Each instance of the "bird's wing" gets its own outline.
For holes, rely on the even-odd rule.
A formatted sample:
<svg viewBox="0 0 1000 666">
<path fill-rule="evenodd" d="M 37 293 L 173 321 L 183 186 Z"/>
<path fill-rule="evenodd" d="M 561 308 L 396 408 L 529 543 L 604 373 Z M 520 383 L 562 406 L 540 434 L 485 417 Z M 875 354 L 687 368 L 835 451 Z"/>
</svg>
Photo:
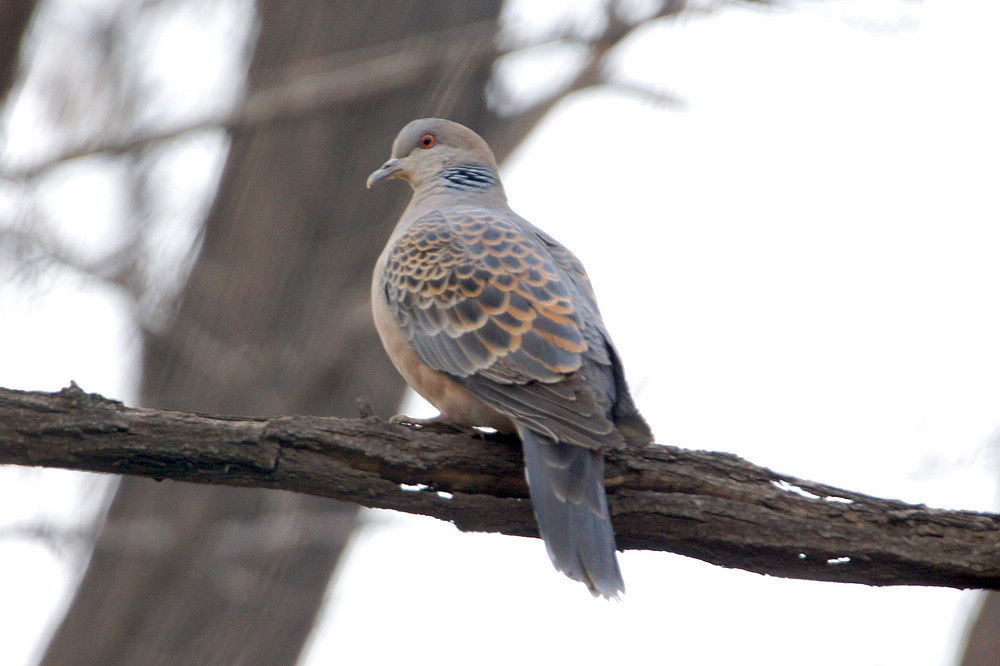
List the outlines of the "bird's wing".
<svg viewBox="0 0 1000 666">
<path fill-rule="evenodd" d="M 600 336 L 600 349 L 609 355 L 609 360 L 600 359 L 600 363 L 608 363 L 612 366 L 615 391 L 614 406 L 612 416 L 618 430 L 631 445 L 644 446 L 653 442 L 653 436 L 649 426 L 636 407 L 624 377 L 621 361 L 603 326 L 595 294 L 589 277 L 582 263 L 571 251 L 545 232 L 519 217 L 519 221 L 521 228 L 530 230 L 529 234 L 535 237 L 548 252 L 555 264 L 574 285 L 579 298 L 588 312 L 588 321 L 593 324 L 587 332 L 594 338 Z"/>
<path fill-rule="evenodd" d="M 567 248 L 545 232 L 531 224 L 522 218 L 519 218 L 521 228 L 530 229 L 530 233 L 545 249 L 555 264 L 570 280 L 576 288 L 578 294 L 583 299 L 588 310 L 597 315 L 597 320 L 600 321 L 599 309 L 590 279 L 581 261 Z"/>
<path fill-rule="evenodd" d="M 396 240 L 386 262 L 385 294 L 390 310 L 424 364 L 453 377 L 481 400 L 551 439 L 597 450 L 624 443 L 610 418 L 617 392 L 611 352 L 592 306 L 592 293 L 582 293 L 539 237 L 522 226 L 515 215 L 500 211 L 475 207 L 455 207 L 433 211 L 412 222 Z"/>
</svg>

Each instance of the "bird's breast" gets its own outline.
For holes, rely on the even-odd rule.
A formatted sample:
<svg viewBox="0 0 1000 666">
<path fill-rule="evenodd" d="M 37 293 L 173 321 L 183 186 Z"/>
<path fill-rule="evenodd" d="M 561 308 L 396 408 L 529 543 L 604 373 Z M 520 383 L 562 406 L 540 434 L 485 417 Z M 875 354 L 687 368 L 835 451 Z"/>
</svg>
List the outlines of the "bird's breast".
<svg viewBox="0 0 1000 666">
<path fill-rule="evenodd" d="M 456 425 L 464 425 L 490 427 L 502 432 L 515 432 L 515 427 L 510 418 L 482 402 L 455 380 L 446 374 L 430 367 L 416 353 L 402 328 L 397 323 L 385 297 L 384 255 L 377 264 L 372 283 L 372 306 L 374 322 L 383 345 L 390 359 L 409 386 L 439 410 L 445 420 Z"/>
</svg>

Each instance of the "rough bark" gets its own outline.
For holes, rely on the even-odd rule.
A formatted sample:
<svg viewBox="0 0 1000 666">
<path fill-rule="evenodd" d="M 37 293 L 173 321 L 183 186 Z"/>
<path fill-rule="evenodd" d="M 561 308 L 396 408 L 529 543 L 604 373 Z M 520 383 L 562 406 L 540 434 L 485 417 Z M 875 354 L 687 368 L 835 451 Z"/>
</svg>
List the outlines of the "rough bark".
<svg viewBox="0 0 1000 666">
<path fill-rule="evenodd" d="M 131 474 L 198 483 L 277 488 L 436 517 L 453 522 L 459 529 L 531 536 L 536 534 L 516 439 L 471 437 L 460 433 L 383 423 L 378 418 L 349 419 L 301 416 L 241 418 L 130 408 L 73 387 L 54 394 L 0 390 L 0 462 Z M 917 585 L 1000 589 L 1000 515 L 935 509 L 870 496 L 778 474 L 733 456 L 660 445 L 608 452 L 609 495 L 619 547 L 671 551 L 721 565 L 782 577 L 884 585 Z M 117 536 L 127 542 L 127 530 Z"/>
<path fill-rule="evenodd" d="M 384 160 L 394 134 L 407 120 L 432 110 L 472 123 L 483 110 L 492 53 L 424 70 L 361 100 L 351 97 L 280 122 L 236 129 L 216 199 L 206 224 L 201 254 L 186 285 L 176 316 L 165 331 L 146 336 L 141 400 L 147 406 L 244 414 L 293 413 L 355 414 L 354 392 L 365 393 L 379 412 L 392 413 L 404 387 L 382 353 L 370 319 L 367 294 L 371 266 L 401 208 L 403 191 L 366 193 L 364 177 Z M 332 572 L 352 531 L 356 508 L 319 497 L 245 489 L 154 483 L 148 479 L 126 478 L 116 493 L 84 579 L 44 658 L 44 664 L 112 663 L 179 664 L 226 663 L 294 663 L 308 634 Z M 497 19 L 500 0 L 421 0 L 404 4 L 369 1 L 259 0 L 260 32 L 249 74 L 249 94 L 301 76 L 317 61 L 453 26 Z"/>
</svg>

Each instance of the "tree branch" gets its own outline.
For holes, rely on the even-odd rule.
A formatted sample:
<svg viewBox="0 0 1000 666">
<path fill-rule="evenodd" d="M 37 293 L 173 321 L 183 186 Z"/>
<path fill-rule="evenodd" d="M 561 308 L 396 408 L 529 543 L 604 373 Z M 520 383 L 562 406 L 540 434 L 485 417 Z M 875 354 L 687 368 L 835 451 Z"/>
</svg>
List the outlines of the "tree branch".
<svg viewBox="0 0 1000 666">
<path fill-rule="evenodd" d="M 31 165 L 4 171 L 0 177 L 13 181 L 27 180 L 67 161 L 104 153 L 119 154 L 198 131 L 216 129 L 248 129 L 279 122 L 285 122 L 320 112 L 348 101 L 361 102 L 412 83 L 429 70 L 444 67 L 460 57 L 491 57 L 495 50 L 496 21 L 488 20 L 384 45 L 365 48 L 314 61 L 298 68 L 288 76 L 272 76 L 283 82 L 251 91 L 237 108 L 186 121 L 178 122 L 117 137 L 93 137 L 70 146 Z M 472 53 L 453 48 L 456 42 L 469 43 Z"/>
<path fill-rule="evenodd" d="M 260 419 L 129 408 L 73 385 L 55 394 L 0 389 L 0 462 L 136 475 L 201 483 L 279 488 L 453 521 L 460 530 L 536 536 L 517 440 L 505 437 L 476 438 L 450 431 L 411 428 L 378 420 L 299 416 Z M 884 585 L 922 585 L 1000 589 L 1000 515 L 934 509 L 869 496 L 781 475 L 731 455 L 659 446 L 608 452 L 608 489 L 620 548 L 671 551 L 728 567 L 784 577 Z"/>
</svg>

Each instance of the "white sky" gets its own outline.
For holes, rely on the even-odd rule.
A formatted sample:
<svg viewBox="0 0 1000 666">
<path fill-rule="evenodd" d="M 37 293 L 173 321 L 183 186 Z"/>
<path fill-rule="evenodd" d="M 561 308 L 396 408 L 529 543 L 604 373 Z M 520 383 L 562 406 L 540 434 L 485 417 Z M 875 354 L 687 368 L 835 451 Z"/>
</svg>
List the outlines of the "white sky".
<svg viewBox="0 0 1000 666">
<path fill-rule="evenodd" d="M 736 9 L 652 27 L 631 41 L 618 60 L 623 77 L 682 95 L 686 110 L 663 109 L 624 93 L 592 91 L 566 99 L 504 167 L 503 174 L 514 208 L 573 248 L 587 265 L 639 402 L 660 442 L 730 452 L 782 472 L 869 493 L 950 508 L 994 509 L 998 460 L 988 441 L 1000 431 L 1000 315 L 995 298 L 1000 279 L 1000 205 L 995 194 L 1000 177 L 1000 94 L 995 83 L 1000 5 L 988 1 L 928 0 L 923 3 L 836 3 L 792 11 L 759 12 Z M 402 663 L 415 659 L 457 663 L 637 663 L 934 665 L 950 663 L 974 594 L 927 588 L 874 589 L 853 585 L 781 580 L 722 569 L 672 554 L 630 551 L 620 555 L 628 591 L 622 603 L 604 603 L 552 570 L 539 540 L 464 534 L 439 521 L 373 510 L 331 593 L 333 602 L 314 635 L 304 663 Z M 131 400 L 134 339 L 115 294 L 64 276 L 39 295 L 0 285 L 0 386 L 52 390 L 75 378 L 85 389 Z M 0 586 L 9 602 L 0 606 L 0 639 L 6 664 L 29 663 L 66 596 L 76 563 L 34 542 L 0 537 Z M 95 477 L 15 469 L 0 471 L 0 527 L 43 514 L 55 525 L 72 524 Z M 528 92 L 545 62 L 509 62 L 507 74 Z M 556 3 L 522 3 L 508 15 L 542 23 L 536 13 Z"/>
</svg>

